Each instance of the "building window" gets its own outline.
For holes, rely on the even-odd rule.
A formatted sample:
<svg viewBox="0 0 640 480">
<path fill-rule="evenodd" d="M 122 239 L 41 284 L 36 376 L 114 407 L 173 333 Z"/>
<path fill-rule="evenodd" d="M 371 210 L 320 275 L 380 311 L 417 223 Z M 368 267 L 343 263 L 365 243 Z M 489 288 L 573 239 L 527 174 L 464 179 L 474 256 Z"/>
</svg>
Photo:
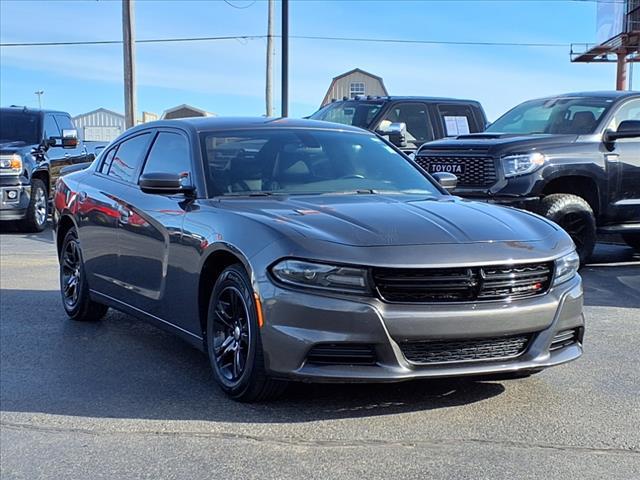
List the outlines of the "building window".
<svg viewBox="0 0 640 480">
<path fill-rule="evenodd" d="M 350 98 L 352 99 L 356 97 L 357 96 L 365 95 L 365 84 L 362 82 L 354 82 L 350 84 Z"/>
</svg>

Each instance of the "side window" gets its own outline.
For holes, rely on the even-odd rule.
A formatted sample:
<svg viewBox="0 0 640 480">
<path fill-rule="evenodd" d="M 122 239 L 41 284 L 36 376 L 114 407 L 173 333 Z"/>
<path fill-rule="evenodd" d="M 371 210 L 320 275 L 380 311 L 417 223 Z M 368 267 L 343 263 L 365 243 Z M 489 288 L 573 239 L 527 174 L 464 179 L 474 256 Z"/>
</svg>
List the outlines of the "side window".
<svg viewBox="0 0 640 480">
<path fill-rule="evenodd" d="M 418 147 L 424 143 L 434 139 L 426 105 L 421 103 L 406 103 L 393 106 L 385 115 L 380 124 L 379 129 L 384 130 L 392 123 L 405 123 L 407 132 L 406 141 L 409 146 Z"/>
<path fill-rule="evenodd" d="M 117 178 L 129 182 L 135 182 L 135 175 L 139 166 L 142 161 L 150 135 L 149 133 L 145 133 L 126 140 L 120 144 L 112 161 L 107 174 L 108 176 Z"/>
<path fill-rule="evenodd" d="M 191 162 L 188 143 L 187 139 L 181 134 L 165 132 L 160 132 L 156 138 L 151 149 L 143 169 L 143 173 L 168 173 L 177 174 L 184 178 L 190 176 L 191 170 Z"/>
<path fill-rule="evenodd" d="M 47 139 L 51 137 L 60 137 L 61 133 L 53 115 L 47 114 L 44 117 L 44 133 L 43 137 Z"/>
<path fill-rule="evenodd" d="M 65 130 L 73 129 L 75 128 L 71 120 L 68 116 L 64 115 L 55 115 L 55 119 L 59 127 L 60 131 Z"/>
<path fill-rule="evenodd" d="M 438 111 L 444 133 L 446 137 L 450 137 L 455 136 L 478 132 L 482 130 L 476 123 L 471 108 L 466 105 L 442 104 L 438 106 Z"/>
<path fill-rule="evenodd" d="M 114 157 L 117 149 L 117 146 L 108 151 L 103 157 L 103 160 L 100 166 L 99 171 L 104 174 L 107 174 L 108 172 Z"/>
<path fill-rule="evenodd" d="M 614 131 L 616 131 L 621 122 L 628 120 L 633 120 L 640 121 L 640 100 L 632 100 L 621 107 L 618 111 L 614 116 L 608 128 Z"/>
</svg>

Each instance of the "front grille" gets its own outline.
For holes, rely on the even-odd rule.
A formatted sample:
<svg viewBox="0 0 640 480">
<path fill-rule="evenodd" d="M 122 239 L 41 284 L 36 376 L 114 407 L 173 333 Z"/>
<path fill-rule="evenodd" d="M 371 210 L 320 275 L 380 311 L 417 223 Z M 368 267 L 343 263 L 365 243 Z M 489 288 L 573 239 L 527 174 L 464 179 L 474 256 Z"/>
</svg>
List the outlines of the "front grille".
<svg viewBox="0 0 640 480">
<path fill-rule="evenodd" d="M 330 343 L 332 344 L 319 344 L 313 347 L 307 354 L 307 363 L 325 365 L 371 365 L 375 364 L 377 359 L 374 346 L 367 344 Z"/>
<path fill-rule="evenodd" d="M 550 285 L 553 271 L 552 263 L 528 264 L 504 266 L 420 269 L 374 268 L 373 277 L 376 288 L 382 300 L 395 303 L 469 302 L 479 300 L 497 300 L 509 298 L 520 298 L 543 294 L 547 291 Z"/>
<path fill-rule="evenodd" d="M 580 329 L 574 329 L 562 331 L 556 334 L 553 339 L 549 349 L 551 351 L 559 350 L 577 342 L 580 340 Z"/>
<path fill-rule="evenodd" d="M 431 173 L 435 173 L 431 166 L 433 164 L 440 165 L 443 167 L 442 171 L 453 173 L 458 177 L 458 186 L 461 187 L 487 188 L 493 186 L 497 181 L 497 176 L 495 162 L 492 157 L 484 156 L 462 156 L 434 154 L 430 154 L 417 156 L 415 160 L 421 167 Z M 464 169 L 462 173 L 454 171 L 454 166 L 462 165 Z M 446 168 L 451 166 L 451 170 Z"/>
<path fill-rule="evenodd" d="M 521 335 L 517 336 L 488 338 L 433 341 L 404 342 L 399 345 L 407 360 L 414 363 L 425 364 L 506 359 L 517 357 L 525 351 L 530 339 L 530 335 Z"/>
</svg>

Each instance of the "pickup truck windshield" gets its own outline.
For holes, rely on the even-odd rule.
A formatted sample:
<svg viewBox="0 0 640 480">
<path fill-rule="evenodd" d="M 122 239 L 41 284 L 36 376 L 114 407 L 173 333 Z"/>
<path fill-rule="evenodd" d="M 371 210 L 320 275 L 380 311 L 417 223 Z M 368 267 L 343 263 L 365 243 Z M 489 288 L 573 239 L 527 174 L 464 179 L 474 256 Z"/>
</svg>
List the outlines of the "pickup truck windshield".
<svg viewBox="0 0 640 480">
<path fill-rule="evenodd" d="M 486 131 L 498 133 L 538 134 L 566 134 L 581 135 L 594 133 L 601 119 L 609 109 L 613 101 L 607 98 L 571 97 L 560 97 L 551 99 L 537 100 L 526 102 L 509 111 L 493 123 Z"/>
<path fill-rule="evenodd" d="M 324 108 L 313 114 L 310 118 L 316 120 L 326 121 L 348 125 L 356 126 L 362 128 L 367 128 L 384 104 L 380 102 L 344 101 L 342 102 L 336 102 L 328 105 Z"/>
<path fill-rule="evenodd" d="M 202 133 L 202 145 L 209 190 L 214 196 L 224 195 L 319 194 L 359 194 L 363 193 L 412 194 L 435 196 L 442 195 L 437 187 L 415 167 L 382 140 L 372 134 L 304 129 L 261 129 L 252 131 Z"/>
<path fill-rule="evenodd" d="M 39 118 L 37 115 L 21 112 L 2 112 L 0 115 L 0 143 L 13 142 L 23 142 L 27 144 L 38 144 L 40 141 L 40 131 Z"/>
</svg>

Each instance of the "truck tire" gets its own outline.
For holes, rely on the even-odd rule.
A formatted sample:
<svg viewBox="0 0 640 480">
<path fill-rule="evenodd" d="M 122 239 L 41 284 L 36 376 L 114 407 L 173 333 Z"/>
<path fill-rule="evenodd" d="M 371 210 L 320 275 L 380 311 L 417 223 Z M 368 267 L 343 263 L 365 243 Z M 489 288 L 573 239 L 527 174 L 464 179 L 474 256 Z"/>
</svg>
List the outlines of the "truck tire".
<svg viewBox="0 0 640 480">
<path fill-rule="evenodd" d="M 571 194 L 550 194 L 542 199 L 540 205 L 540 214 L 556 223 L 568 233 L 576 245 L 576 250 L 580 258 L 581 264 L 584 264 L 589 258 L 594 250 L 597 238 L 596 229 L 596 222 L 594 213 L 588 202 L 581 197 Z"/>
<path fill-rule="evenodd" d="M 20 230 L 31 233 L 35 233 L 43 231 L 46 227 L 48 216 L 48 205 L 47 190 L 43 181 L 37 178 L 33 178 L 31 184 L 31 194 L 25 218 L 19 222 L 19 226 Z"/>
<path fill-rule="evenodd" d="M 622 236 L 625 242 L 631 247 L 637 251 L 640 252 L 640 233 L 636 234 L 633 234 L 629 233 L 627 234 L 623 234 Z"/>
</svg>

